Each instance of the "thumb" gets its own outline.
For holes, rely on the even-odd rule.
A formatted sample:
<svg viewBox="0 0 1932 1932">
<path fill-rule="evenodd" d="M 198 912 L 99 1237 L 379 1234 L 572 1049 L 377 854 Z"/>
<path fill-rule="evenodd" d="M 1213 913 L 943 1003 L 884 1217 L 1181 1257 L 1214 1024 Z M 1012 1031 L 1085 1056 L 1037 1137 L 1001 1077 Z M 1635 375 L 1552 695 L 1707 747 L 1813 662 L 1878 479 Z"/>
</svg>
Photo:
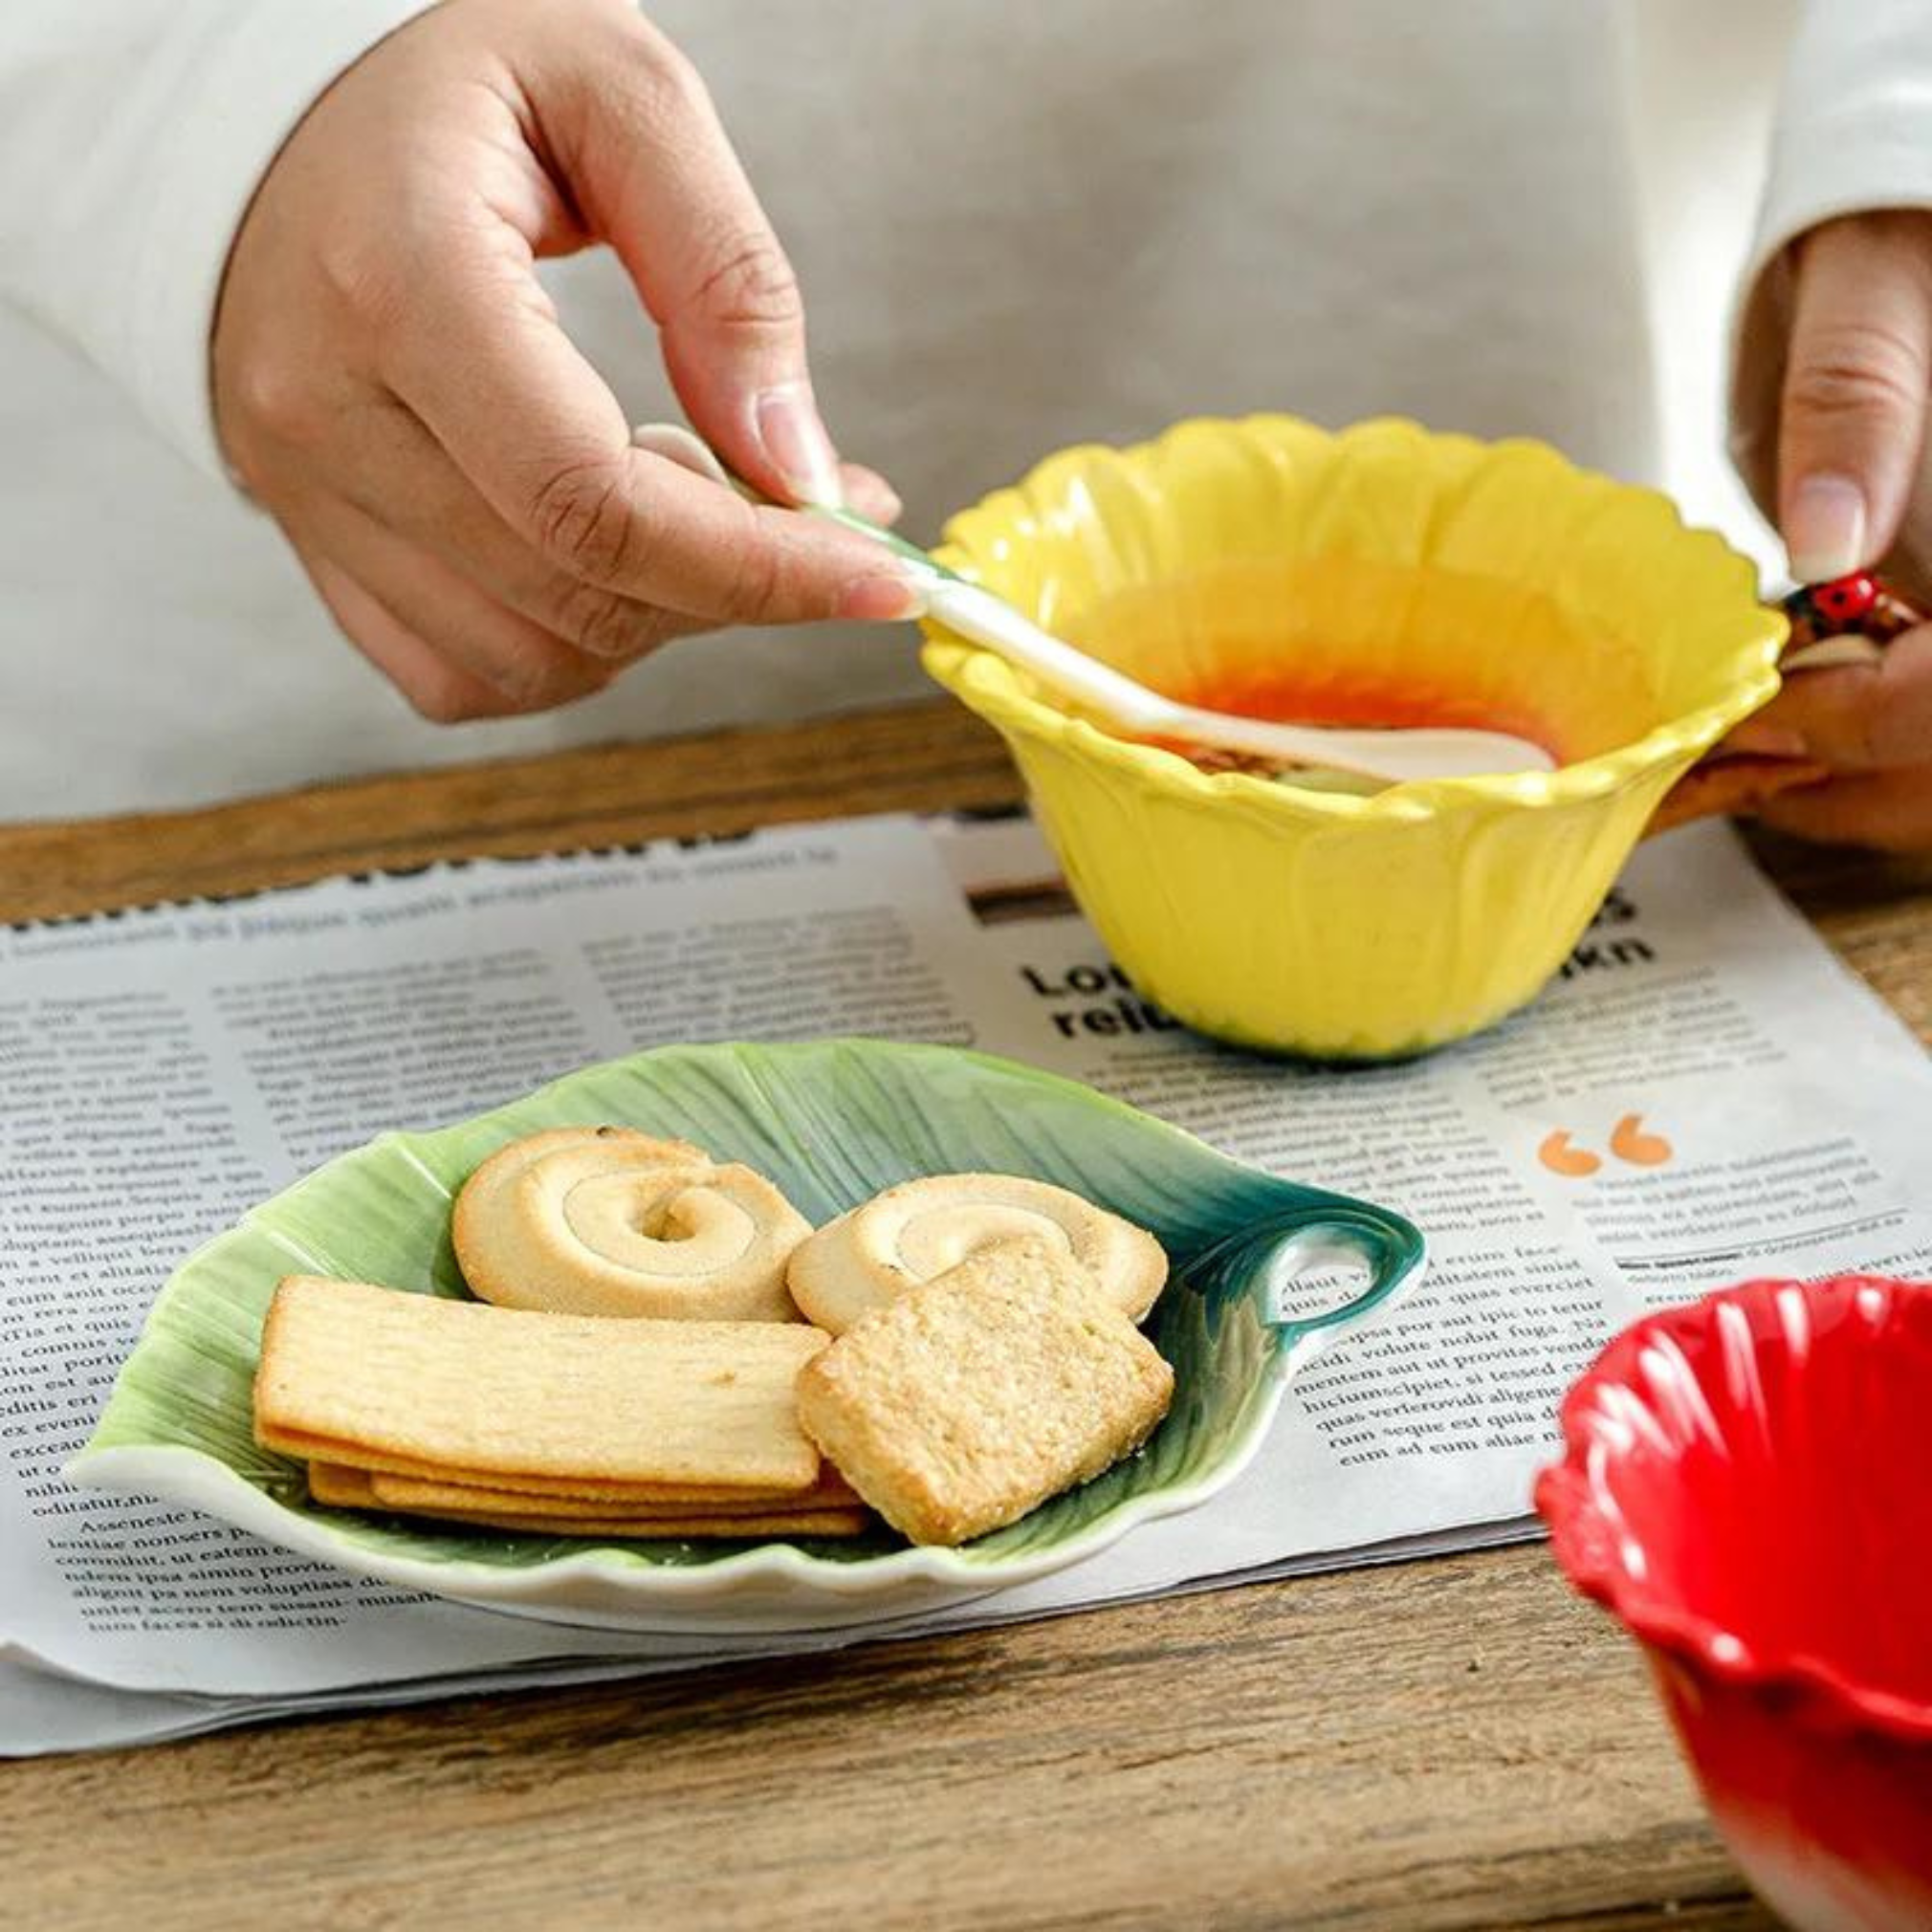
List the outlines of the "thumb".
<svg viewBox="0 0 1932 1932">
<path fill-rule="evenodd" d="M 840 461 L 816 407 L 806 359 L 804 311 L 797 279 L 694 70 L 658 32 L 633 16 L 613 58 L 602 59 L 577 77 L 571 139 L 553 145 L 568 187 L 593 231 L 614 247 L 660 331 L 667 370 L 692 423 L 732 467 L 762 493 L 783 501 L 841 503 Z"/>
<path fill-rule="evenodd" d="M 1932 228 L 1920 213 L 1885 213 L 1831 221 L 1799 243 L 1794 311 L 1783 394 L 1779 444 L 1779 519 L 1794 576 L 1803 582 L 1826 582 L 1869 565 L 1892 545 L 1904 515 L 1920 459 L 1932 370 Z"/>
</svg>

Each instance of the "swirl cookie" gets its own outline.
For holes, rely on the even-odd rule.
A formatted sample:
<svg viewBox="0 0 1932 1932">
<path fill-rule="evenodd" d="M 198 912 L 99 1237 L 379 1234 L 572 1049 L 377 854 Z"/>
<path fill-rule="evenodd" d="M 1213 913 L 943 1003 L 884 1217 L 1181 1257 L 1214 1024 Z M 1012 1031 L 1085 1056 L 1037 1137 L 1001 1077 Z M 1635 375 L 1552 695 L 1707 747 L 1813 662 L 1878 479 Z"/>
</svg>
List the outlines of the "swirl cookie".
<svg viewBox="0 0 1932 1932">
<path fill-rule="evenodd" d="M 1137 1323 L 1152 1306 L 1166 1280 L 1167 1258 L 1152 1235 L 1065 1189 L 1033 1179 L 983 1174 L 928 1176 L 896 1186 L 829 1223 L 798 1246 L 786 1274 L 792 1297 L 812 1323 L 835 1335 L 912 1287 L 947 1273 L 985 1248 L 1028 1238 L 1081 1263 L 1111 1303 Z"/>
<path fill-rule="evenodd" d="M 513 1142 L 478 1167 L 457 1197 L 451 1232 L 457 1260 L 468 1285 L 482 1299 L 511 1307 L 586 1315 L 703 1321 L 795 1321 L 798 1313 L 785 1288 L 785 1267 L 811 1226 L 771 1183 L 741 1165 L 715 1165 L 700 1149 L 620 1127 L 554 1130 Z"/>
</svg>

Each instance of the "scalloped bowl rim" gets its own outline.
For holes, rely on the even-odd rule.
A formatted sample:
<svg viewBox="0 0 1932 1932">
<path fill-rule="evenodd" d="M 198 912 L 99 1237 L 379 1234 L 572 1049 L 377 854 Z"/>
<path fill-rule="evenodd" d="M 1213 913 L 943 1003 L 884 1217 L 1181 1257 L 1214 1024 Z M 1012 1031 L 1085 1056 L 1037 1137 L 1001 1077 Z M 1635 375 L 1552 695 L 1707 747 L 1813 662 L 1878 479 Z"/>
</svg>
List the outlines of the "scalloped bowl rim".
<svg viewBox="0 0 1932 1932">
<path fill-rule="evenodd" d="M 1400 782 L 1368 796 L 1297 788 L 1243 772 L 1206 774 L 1179 754 L 1113 735 L 1029 692 L 1021 673 L 999 656 L 928 619 L 924 663 L 933 676 L 992 720 L 1109 767 L 1144 787 L 1240 804 L 1280 821 L 1417 821 L 1440 809 L 1482 803 L 1544 808 L 1603 799 L 1681 757 L 1699 756 L 1770 699 L 1781 686 L 1776 665 L 1789 630 L 1787 619 L 1759 599 L 1756 566 L 1715 530 L 1686 524 L 1676 502 L 1658 489 L 1622 482 L 1577 465 L 1547 442 L 1524 436 L 1490 441 L 1429 429 L 1409 417 L 1383 416 L 1320 434 L 1339 450 L 1369 435 L 1401 431 L 1436 444 L 1481 450 L 1489 460 L 1527 451 L 1559 464 L 1564 472 L 1658 506 L 1680 539 L 1709 556 L 1713 586 L 1722 573 L 1736 579 L 1743 593 L 1738 638 L 1712 665 L 1733 680 L 1727 694 L 1658 725 L 1634 742 L 1549 771 Z M 965 577 L 982 581 L 967 549 L 976 522 L 995 519 L 1004 498 L 1023 499 L 1049 470 L 1068 472 L 1105 462 L 1144 476 L 1173 438 L 1209 427 L 1250 440 L 1257 425 L 1283 417 L 1192 418 L 1131 446 L 1083 443 L 1043 457 L 1017 483 L 995 492 L 949 518 L 934 557 Z M 1760 621 L 1747 628 L 1742 622 L 1745 602 Z"/>
<path fill-rule="evenodd" d="M 1715 1291 L 1693 1303 L 1645 1315 L 1616 1335 L 1567 1394 L 1559 1414 L 1565 1448 L 1561 1460 L 1539 1472 L 1534 1504 L 1550 1528 L 1554 1559 L 1575 1588 L 1609 1610 L 1635 1636 L 1737 1688 L 1790 1692 L 1824 1713 L 1905 1742 L 1932 1744 L 1932 1701 L 1876 1688 L 1814 1650 L 1777 1651 L 1751 1644 L 1706 1614 L 1688 1609 L 1646 1580 L 1638 1580 L 1613 1552 L 1616 1543 L 1600 1502 L 1599 1443 L 1589 1420 L 1597 1390 L 1610 1384 L 1630 1388 L 1623 1365 L 1655 1337 L 1702 1330 L 1722 1306 L 1764 1303 L 1775 1292 L 1845 1283 L 1868 1283 L 1932 1295 L 1932 1287 L 1877 1277 L 1839 1274 L 1816 1284 L 1765 1277 Z"/>
</svg>

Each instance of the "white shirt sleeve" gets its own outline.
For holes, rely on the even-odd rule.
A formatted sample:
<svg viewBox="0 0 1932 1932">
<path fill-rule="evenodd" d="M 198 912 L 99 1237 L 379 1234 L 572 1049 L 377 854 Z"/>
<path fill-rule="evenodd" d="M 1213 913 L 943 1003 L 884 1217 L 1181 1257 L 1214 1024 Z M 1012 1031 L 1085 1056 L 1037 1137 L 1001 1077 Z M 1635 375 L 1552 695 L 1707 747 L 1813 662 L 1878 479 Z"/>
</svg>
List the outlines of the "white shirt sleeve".
<svg viewBox="0 0 1932 1932">
<path fill-rule="evenodd" d="M 121 384 L 168 442 L 207 470 L 223 474 L 209 398 L 208 343 L 229 248 L 261 176 L 310 105 L 363 52 L 428 5 L 429 0 L 3 0 L 0 23 L 0 295 L 73 343 Z"/>
<path fill-rule="evenodd" d="M 1837 216 L 1877 209 L 1932 209 L 1932 0 L 1807 0 L 1788 57 L 1754 242 L 1742 287 L 1733 349 L 1732 409 L 1734 448 L 1749 481 L 1768 485 L 1791 317 L 1790 244 L 1810 229 Z"/>
</svg>

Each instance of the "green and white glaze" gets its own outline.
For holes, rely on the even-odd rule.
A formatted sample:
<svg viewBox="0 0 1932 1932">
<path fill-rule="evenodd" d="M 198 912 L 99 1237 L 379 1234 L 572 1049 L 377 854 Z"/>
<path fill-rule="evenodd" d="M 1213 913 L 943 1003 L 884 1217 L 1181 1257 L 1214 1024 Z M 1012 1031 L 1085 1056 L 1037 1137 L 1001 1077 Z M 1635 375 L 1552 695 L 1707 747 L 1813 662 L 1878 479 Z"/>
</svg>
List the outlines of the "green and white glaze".
<svg viewBox="0 0 1932 1932">
<path fill-rule="evenodd" d="M 180 1501 L 344 1570 L 464 1601 L 557 1620 L 648 1630 L 776 1631 L 889 1620 L 1024 1583 L 1100 1551 L 1137 1524 L 1196 1506 L 1235 1479 L 1261 1444 L 1289 1375 L 1328 1341 L 1387 1306 L 1417 1280 L 1425 1256 L 1420 1233 L 1394 1213 L 1274 1178 L 1224 1157 L 1184 1132 L 1080 1086 L 1009 1062 L 949 1048 L 841 1040 L 780 1045 L 725 1044 L 663 1048 L 580 1071 L 515 1103 L 437 1131 L 388 1134 L 328 1164 L 258 1208 L 185 1262 L 159 1296 L 92 1439 L 67 1472 L 76 1483 Z M 297 1271 L 445 1296 L 465 1296 L 448 1235 L 451 1198 L 469 1174 L 502 1143 L 541 1129 L 607 1121 L 686 1138 L 768 1175 L 817 1223 L 891 1184 L 923 1174 L 983 1170 L 1031 1175 L 1066 1186 L 1153 1230 L 1175 1267 L 1147 1330 L 1176 1372 L 1173 1410 L 1143 1450 L 1094 1481 L 961 1549 L 911 1548 L 886 1530 L 863 1539 L 760 1542 L 596 1541 L 461 1530 L 311 1504 L 300 1464 L 257 1448 L 251 1433 L 252 1386 L 263 1316 L 278 1279 Z M 1371 1284 L 1350 1303 L 1300 1321 L 1277 1318 L 1284 1284 L 1311 1261 L 1332 1262 L 1339 1247 L 1369 1266 Z"/>
</svg>

